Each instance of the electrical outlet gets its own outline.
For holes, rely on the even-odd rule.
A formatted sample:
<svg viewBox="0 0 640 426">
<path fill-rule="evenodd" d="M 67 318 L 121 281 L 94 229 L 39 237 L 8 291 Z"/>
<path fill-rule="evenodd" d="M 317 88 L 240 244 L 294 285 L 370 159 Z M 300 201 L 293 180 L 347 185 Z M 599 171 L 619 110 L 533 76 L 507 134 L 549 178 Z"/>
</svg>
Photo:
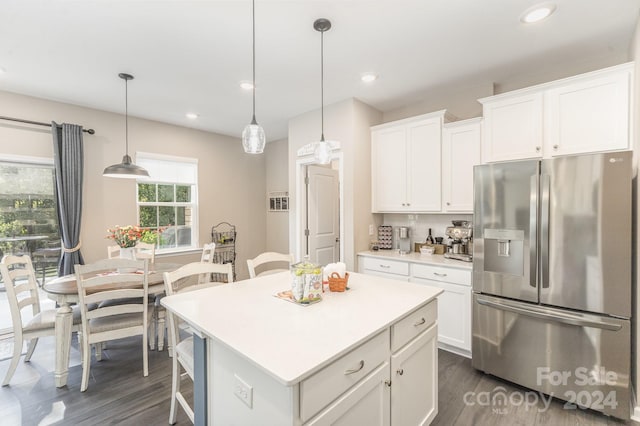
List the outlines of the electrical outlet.
<svg viewBox="0 0 640 426">
<path fill-rule="evenodd" d="M 233 393 L 250 408 L 252 408 L 252 394 L 253 388 L 244 381 L 241 378 L 234 374 L 235 380 Z"/>
<path fill-rule="evenodd" d="M 369 226 L 369 235 L 372 236 L 374 235 L 374 226 L 375 225 L 371 224 Z"/>
</svg>

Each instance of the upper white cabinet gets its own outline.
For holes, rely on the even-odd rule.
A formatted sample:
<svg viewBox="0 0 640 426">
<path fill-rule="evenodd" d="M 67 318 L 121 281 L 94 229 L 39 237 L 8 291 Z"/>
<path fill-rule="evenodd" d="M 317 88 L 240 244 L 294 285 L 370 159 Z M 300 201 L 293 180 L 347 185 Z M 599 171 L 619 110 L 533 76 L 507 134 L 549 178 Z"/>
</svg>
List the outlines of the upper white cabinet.
<svg viewBox="0 0 640 426">
<path fill-rule="evenodd" d="M 372 211 L 377 212 L 440 212 L 442 203 L 441 184 L 441 133 L 445 114 L 445 110 L 372 127 Z"/>
<path fill-rule="evenodd" d="M 481 163 L 481 133 L 482 117 L 445 124 L 443 130 L 442 153 L 442 187 L 443 203 L 442 208 L 443 212 L 460 213 L 473 212 L 473 167 Z"/>
<path fill-rule="evenodd" d="M 593 152 L 630 149 L 631 131 L 630 118 L 632 113 L 630 100 L 633 64 L 628 63 L 528 88 L 481 99 L 484 118 L 482 144 L 482 162 L 489 162 L 557 156 Z"/>
</svg>

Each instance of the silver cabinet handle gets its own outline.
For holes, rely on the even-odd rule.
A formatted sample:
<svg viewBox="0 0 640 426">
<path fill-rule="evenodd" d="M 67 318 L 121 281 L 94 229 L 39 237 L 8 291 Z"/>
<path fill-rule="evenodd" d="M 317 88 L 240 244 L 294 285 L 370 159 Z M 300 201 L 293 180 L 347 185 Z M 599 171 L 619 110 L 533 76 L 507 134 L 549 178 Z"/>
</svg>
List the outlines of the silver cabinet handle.
<svg viewBox="0 0 640 426">
<path fill-rule="evenodd" d="M 445 273 L 440 273 L 434 272 L 433 274 L 440 277 L 445 277 L 448 275 Z"/>
<path fill-rule="evenodd" d="M 403 375 L 403 369 L 398 369 L 397 372 L 398 375 Z"/>
<path fill-rule="evenodd" d="M 407 204 L 403 203 L 402 202 L 402 206 L 405 206 Z"/>
<path fill-rule="evenodd" d="M 385 380 L 385 382 L 384 382 L 387 387 L 391 387 L 392 382 L 389 380 Z"/>
<path fill-rule="evenodd" d="M 557 150 L 559 146 L 557 145 L 553 145 L 553 149 L 556 150 Z"/>
<path fill-rule="evenodd" d="M 447 202 L 446 205 L 449 206 L 450 206 L 450 202 Z"/>
<path fill-rule="evenodd" d="M 382 268 L 386 268 L 386 269 L 390 268 L 390 265 L 386 265 L 380 264 L 379 266 Z"/>
<path fill-rule="evenodd" d="M 346 375 L 354 374 L 354 373 L 358 372 L 363 369 L 365 363 L 364 360 L 360 360 L 358 368 L 346 370 L 344 373 Z"/>
<path fill-rule="evenodd" d="M 422 317 L 420 321 L 413 323 L 414 327 L 417 327 L 424 324 L 426 321 L 424 317 Z"/>
<path fill-rule="evenodd" d="M 536 146 L 536 152 L 540 152 L 541 148 L 540 146 Z"/>
<path fill-rule="evenodd" d="M 407 206 L 410 206 L 412 204 L 408 203 L 407 202 Z"/>
</svg>

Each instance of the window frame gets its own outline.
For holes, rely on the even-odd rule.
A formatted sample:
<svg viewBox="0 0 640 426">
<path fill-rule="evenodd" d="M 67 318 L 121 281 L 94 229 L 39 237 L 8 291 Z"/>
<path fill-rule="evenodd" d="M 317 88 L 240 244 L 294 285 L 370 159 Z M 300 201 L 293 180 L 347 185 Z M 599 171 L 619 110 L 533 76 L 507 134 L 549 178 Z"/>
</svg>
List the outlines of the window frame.
<svg viewBox="0 0 640 426">
<path fill-rule="evenodd" d="M 187 252 L 195 250 L 199 248 L 199 233 L 198 170 L 198 160 L 193 158 L 138 152 L 136 155 L 136 164 L 148 162 L 160 161 L 192 166 L 194 173 L 194 182 L 177 182 L 174 180 L 166 179 L 156 176 L 151 172 L 149 177 L 136 179 L 136 211 L 137 223 L 140 224 L 140 208 L 146 206 L 151 206 L 182 207 L 191 208 L 191 245 L 187 246 L 155 249 L 157 254 L 169 254 Z M 156 185 L 156 201 L 158 194 L 158 185 L 174 185 L 174 200 L 176 199 L 176 186 L 189 186 L 191 189 L 191 202 L 180 202 L 176 201 L 166 202 L 155 201 L 153 202 L 143 202 L 139 201 L 139 184 L 152 184 Z"/>
</svg>

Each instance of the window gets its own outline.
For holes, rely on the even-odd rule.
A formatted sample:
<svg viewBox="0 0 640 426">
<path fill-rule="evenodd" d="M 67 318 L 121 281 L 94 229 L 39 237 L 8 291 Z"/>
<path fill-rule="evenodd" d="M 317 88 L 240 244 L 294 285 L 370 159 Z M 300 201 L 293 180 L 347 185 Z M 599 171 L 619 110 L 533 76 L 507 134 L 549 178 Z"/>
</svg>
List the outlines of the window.
<svg viewBox="0 0 640 426">
<path fill-rule="evenodd" d="M 158 253 L 184 250 L 198 247 L 197 206 L 197 159 L 163 156 L 145 153 L 138 153 L 136 157 L 136 164 L 148 170 L 150 177 L 146 179 L 137 181 L 137 199 L 138 221 L 141 227 L 152 230 L 161 230 L 156 242 Z"/>
<path fill-rule="evenodd" d="M 15 253 L 13 254 L 25 253 L 31 255 L 39 248 L 47 248 L 50 244 L 59 248 L 60 239 L 56 208 L 54 170 L 51 160 L 46 160 L 25 158 L 13 160 L 0 159 L 0 250 L 2 254 Z"/>
</svg>

